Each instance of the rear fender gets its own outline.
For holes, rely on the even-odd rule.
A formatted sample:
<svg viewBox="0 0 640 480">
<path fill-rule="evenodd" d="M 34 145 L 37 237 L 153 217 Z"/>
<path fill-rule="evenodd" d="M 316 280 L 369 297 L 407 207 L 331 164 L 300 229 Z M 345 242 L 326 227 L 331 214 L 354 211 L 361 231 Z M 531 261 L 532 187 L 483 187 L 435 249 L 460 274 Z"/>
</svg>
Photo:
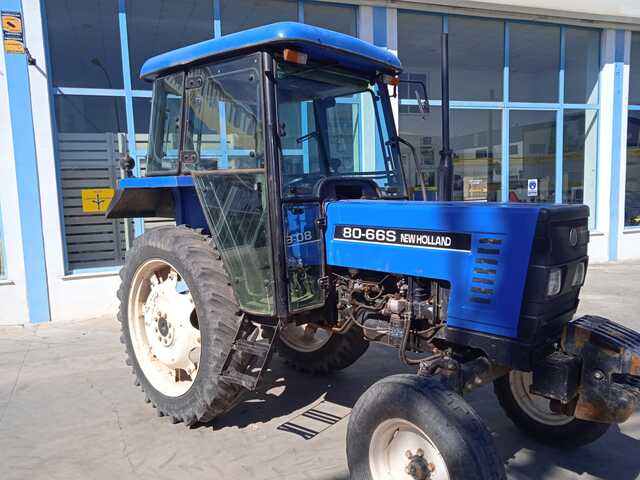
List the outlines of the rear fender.
<svg viewBox="0 0 640 480">
<path fill-rule="evenodd" d="M 164 177 L 151 177 L 129 178 L 120 180 L 116 193 L 107 211 L 106 217 L 110 219 L 122 218 L 149 217 L 172 218 L 176 220 L 176 225 L 187 225 L 194 228 L 209 229 L 191 177 L 187 176 L 166 176 Z"/>
</svg>

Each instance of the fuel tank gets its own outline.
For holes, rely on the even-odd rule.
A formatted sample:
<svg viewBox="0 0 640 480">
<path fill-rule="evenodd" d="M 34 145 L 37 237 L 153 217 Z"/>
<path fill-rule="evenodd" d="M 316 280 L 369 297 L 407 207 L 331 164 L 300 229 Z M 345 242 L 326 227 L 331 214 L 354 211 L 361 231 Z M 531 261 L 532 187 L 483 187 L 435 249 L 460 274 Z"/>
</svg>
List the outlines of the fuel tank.
<svg viewBox="0 0 640 480">
<path fill-rule="evenodd" d="M 528 279 L 532 252 L 543 248 L 533 242 L 541 232 L 558 232 L 547 225 L 555 218 L 586 221 L 589 208 L 582 206 L 535 204 L 436 202 L 367 200 L 344 200 L 326 204 L 327 226 L 325 236 L 327 265 L 362 269 L 442 280 L 450 284 L 447 326 L 486 334 L 518 338 L 524 291 L 536 293 L 547 290 L 548 274 Z M 570 307 L 570 318 L 577 305 L 577 291 Z M 562 258 L 552 258 L 550 262 L 562 263 Z M 586 242 L 582 254 L 586 259 Z"/>
</svg>

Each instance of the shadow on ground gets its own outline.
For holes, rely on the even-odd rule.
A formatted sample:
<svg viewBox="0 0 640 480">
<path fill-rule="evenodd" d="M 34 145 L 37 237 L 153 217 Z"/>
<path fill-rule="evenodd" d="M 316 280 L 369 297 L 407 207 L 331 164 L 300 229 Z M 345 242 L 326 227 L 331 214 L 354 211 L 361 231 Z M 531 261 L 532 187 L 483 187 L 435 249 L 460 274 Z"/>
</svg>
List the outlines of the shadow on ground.
<svg viewBox="0 0 640 480">
<path fill-rule="evenodd" d="M 563 451 L 547 447 L 527 437 L 514 427 L 503 413 L 494 397 L 491 386 L 487 386 L 469 395 L 467 400 L 485 420 L 492 431 L 500 454 L 507 467 L 508 477 L 516 479 L 528 479 L 551 478 L 557 475 L 566 478 L 567 471 L 577 476 L 583 475 L 618 480 L 634 480 L 640 478 L 640 441 L 628 435 L 617 425 L 612 426 L 606 435 L 593 444 L 573 451 Z M 269 422 L 275 418 L 288 418 L 323 401 L 343 407 L 350 410 L 363 392 L 376 381 L 389 375 L 413 371 L 400 364 L 395 350 L 375 345 L 353 366 L 344 371 L 325 376 L 310 376 L 291 369 L 278 359 L 274 359 L 264 378 L 263 388 L 245 397 L 241 403 L 229 413 L 211 423 L 195 428 L 210 428 L 218 430 L 230 427 L 245 428 L 252 425 Z M 640 429 L 640 419 L 636 414 L 624 428 L 633 431 L 635 437 Z M 305 438 L 303 434 L 300 438 L 300 448 L 305 448 Z M 325 480 L 338 480 L 344 477 L 331 475 Z"/>
</svg>

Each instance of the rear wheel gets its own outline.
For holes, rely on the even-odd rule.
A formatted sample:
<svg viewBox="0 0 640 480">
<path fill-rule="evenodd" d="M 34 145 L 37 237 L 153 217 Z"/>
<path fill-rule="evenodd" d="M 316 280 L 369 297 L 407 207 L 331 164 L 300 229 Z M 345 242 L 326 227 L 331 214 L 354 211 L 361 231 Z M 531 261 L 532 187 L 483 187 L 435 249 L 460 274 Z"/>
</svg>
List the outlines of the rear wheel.
<svg viewBox="0 0 640 480">
<path fill-rule="evenodd" d="M 357 480 L 458 480 L 501 480 L 506 478 L 504 468 L 495 448 L 492 437 L 483 422 L 468 404 L 458 395 L 445 387 L 438 381 L 413 375 L 395 375 L 377 382 L 362 395 L 354 407 L 350 417 L 347 434 L 347 458 L 351 478 Z"/>
<path fill-rule="evenodd" d="M 297 325 L 288 323 L 279 333 L 278 353 L 284 359 L 286 363 L 298 370 L 308 373 L 315 374 L 327 373 L 348 367 L 364 354 L 368 347 L 369 342 L 365 340 L 360 328 L 354 326 L 344 334 L 338 334 L 318 328 L 310 324 Z"/>
<path fill-rule="evenodd" d="M 149 231 L 137 239 L 127 255 L 125 264 L 121 272 L 122 283 L 118 293 L 120 301 L 119 319 L 122 331 L 121 339 L 127 354 L 127 362 L 132 368 L 136 383 L 146 393 L 146 400 L 155 406 L 159 414 L 190 425 L 200 421 L 208 421 L 231 408 L 239 398 L 243 390 L 238 386 L 220 381 L 218 375 L 233 340 L 240 321 L 238 305 L 216 251 L 209 238 L 185 227 L 161 227 Z M 241 358 L 235 369 L 247 368 L 247 358 Z"/>
<path fill-rule="evenodd" d="M 508 416 L 517 427 L 540 442 L 551 446 L 565 448 L 576 448 L 593 442 L 605 434 L 610 425 L 601 423 L 587 421 L 554 412 L 549 408 L 550 401 L 543 397 L 530 393 L 529 389 L 532 382 L 532 374 L 528 372 L 514 371 L 494 381 L 494 390 L 500 404 Z"/>
</svg>

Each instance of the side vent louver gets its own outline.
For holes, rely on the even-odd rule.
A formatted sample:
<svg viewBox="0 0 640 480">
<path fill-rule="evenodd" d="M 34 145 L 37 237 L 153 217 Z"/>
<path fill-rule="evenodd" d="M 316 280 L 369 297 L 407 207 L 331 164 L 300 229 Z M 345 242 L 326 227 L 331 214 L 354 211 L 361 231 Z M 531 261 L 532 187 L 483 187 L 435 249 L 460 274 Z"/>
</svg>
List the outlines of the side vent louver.
<svg viewBox="0 0 640 480">
<path fill-rule="evenodd" d="M 479 239 L 479 244 L 476 249 L 476 258 L 473 272 L 470 301 L 482 304 L 491 304 L 492 298 L 495 292 L 494 286 L 496 281 L 495 277 L 497 273 L 497 265 L 499 264 L 500 248 L 503 240 L 496 238 L 487 237 Z"/>
</svg>

